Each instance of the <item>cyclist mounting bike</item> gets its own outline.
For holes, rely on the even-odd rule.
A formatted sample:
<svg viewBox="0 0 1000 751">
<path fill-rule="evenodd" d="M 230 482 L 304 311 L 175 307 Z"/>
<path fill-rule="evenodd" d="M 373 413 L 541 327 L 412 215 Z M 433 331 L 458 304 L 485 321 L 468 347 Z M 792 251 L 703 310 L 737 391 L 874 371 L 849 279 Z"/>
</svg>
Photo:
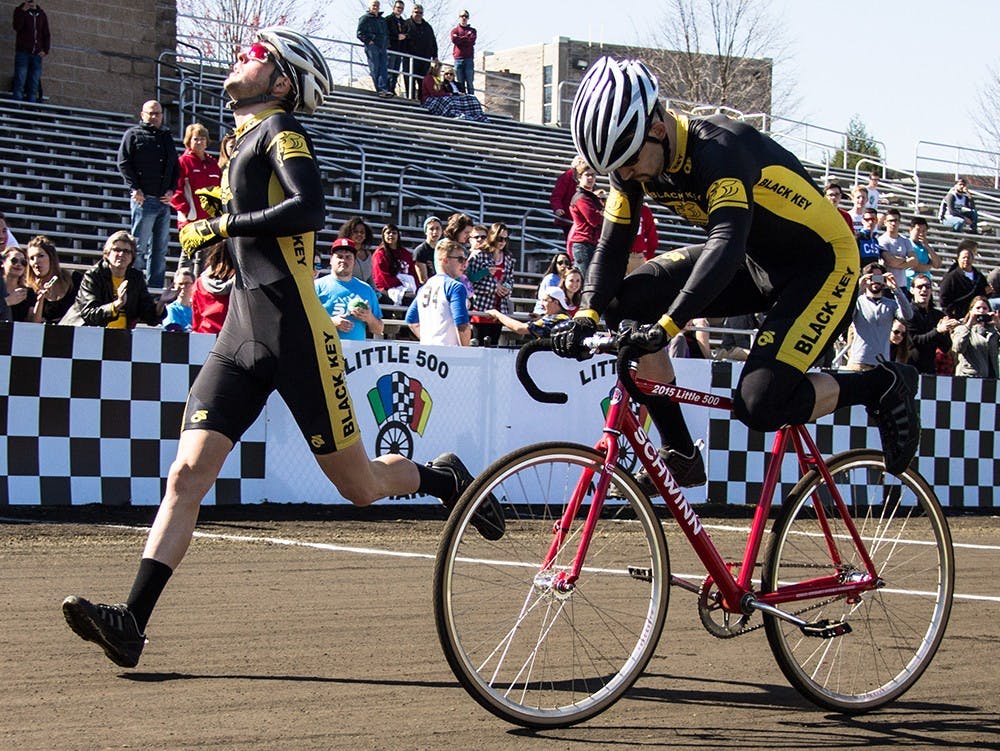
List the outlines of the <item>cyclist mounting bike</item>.
<svg viewBox="0 0 1000 751">
<path fill-rule="evenodd" d="M 878 425 L 889 472 L 900 473 L 916 455 L 920 427 L 915 402 L 918 374 L 913 367 L 889 362 L 862 373 L 806 373 L 851 321 L 859 271 L 857 245 L 839 213 L 824 197 L 795 156 L 747 124 L 723 117 L 691 118 L 665 109 L 658 100 L 658 80 L 642 62 L 604 57 L 594 63 L 581 82 L 572 110 L 572 134 L 577 150 L 597 172 L 610 175 L 611 190 L 606 202 L 601 235 L 585 283 L 579 312 L 552 330 L 553 350 L 563 357 L 590 358 L 582 340 L 594 332 L 602 313 L 613 328 L 626 319 L 638 322 L 630 343 L 651 353 L 640 360 L 639 376 L 674 383 L 673 368 L 663 348 L 692 318 L 767 312 L 745 364 L 733 399 L 735 416 L 755 431 L 772 431 L 786 424 L 802 424 L 847 405 L 864 404 Z M 626 276 L 625 271 L 645 194 L 707 231 L 705 243 L 663 253 Z M 692 486 L 705 483 L 704 463 L 692 440 L 678 405 L 667 397 L 648 397 L 647 408 L 661 436 L 661 454 L 679 485 Z M 637 478 L 644 490 L 656 492 L 643 471 Z"/>
</svg>

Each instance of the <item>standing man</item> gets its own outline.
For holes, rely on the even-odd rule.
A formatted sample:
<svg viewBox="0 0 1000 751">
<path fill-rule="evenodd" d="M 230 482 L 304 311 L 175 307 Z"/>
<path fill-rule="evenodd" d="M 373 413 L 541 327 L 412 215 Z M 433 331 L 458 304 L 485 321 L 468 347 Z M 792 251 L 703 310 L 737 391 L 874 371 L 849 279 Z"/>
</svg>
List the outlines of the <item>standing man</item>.
<svg viewBox="0 0 1000 751">
<path fill-rule="evenodd" d="M 104 606 L 72 595 L 63 602 L 64 618 L 78 635 L 101 646 L 111 660 L 122 667 L 136 666 L 146 641 L 144 630 L 157 600 L 191 543 L 201 500 L 216 479 L 229 453 L 275 390 L 282 396 L 326 476 L 357 506 L 366 506 L 387 495 L 425 494 L 453 505 L 472 478 L 455 454 L 444 454 L 425 467 L 397 454 L 370 460 L 360 439 L 359 426 L 345 381 L 344 360 L 335 326 L 320 303 L 313 284 L 312 256 L 315 232 L 324 226 L 325 206 L 321 178 L 310 139 L 292 112 L 313 113 L 330 91 L 330 71 L 323 57 L 309 39 L 283 26 L 258 30 L 255 43 L 240 53 L 224 83 L 236 124 L 232 155 L 223 175 L 222 188 L 225 214 L 188 223 L 181 233 L 181 245 L 187 254 L 226 238 L 238 273 L 225 323 L 189 394 L 176 457 L 169 471 L 164 497 L 151 529 L 131 592 L 124 604 Z M 473 521 L 484 536 L 497 540 L 504 532 L 500 508 L 494 503 Z"/>
<path fill-rule="evenodd" d="M 169 131 L 162 127 L 164 110 L 157 100 L 148 100 L 142 107 L 139 124 L 128 129 L 124 135 L 118 150 L 118 168 L 131 192 L 131 233 L 137 241 L 136 269 L 144 272 L 150 288 L 162 288 L 164 284 L 167 251 L 172 211 L 170 204 L 177 186 L 179 175 L 178 157 L 175 143 Z"/>
<path fill-rule="evenodd" d="M 916 275 L 911 279 L 910 294 L 913 300 L 913 315 L 906 325 L 911 345 L 909 356 L 909 363 L 917 368 L 919 372 L 932 375 L 936 374 L 936 354 L 939 349 L 943 352 L 949 352 L 951 348 L 951 332 L 960 322 L 946 315 L 932 303 L 932 282 L 922 275 Z"/>
<path fill-rule="evenodd" d="M 406 36 L 405 27 L 407 20 L 403 18 L 404 4 L 402 0 L 395 0 L 392 13 L 386 19 L 388 34 L 388 49 L 395 53 L 388 56 L 388 91 L 395 93 L 398 79 L 403 63 L 403 58 L 399 53 L 405 49 Z"/>
<path fill-rule="evenodd" d="M 407 312 L 405 319 L 411 330 L 419 339 L 421 344 L 430 344 L 460 346 L 469 346 L 471 339 L 470 319 L 467 302 L 468 292 L 460 279 L 468 263 L 468 258 L 462 245 L 452 240 L 444 239 L 438 242 L 435 251 L 435 267 L 437 271 L 418 291 Z"/>
<path fill-rule="evenodd" d="M 13 93 L 14 99 L 38 102 L 41 98 L 41 82 L 42 59 L 50 53 L 50 33 L 46 13 L 32 0 L 25 0 L 13 11 L 13 28 L 15 32 L 15 59 Z"/>
<path fill-rule="evenodd" d="M 315 287 L 321 303 L 337 328 L 339 339 L 361 340 L 381 335 L 385 329 L 376 291 L 367 283 L 353 276 L 356 252 L 356 246 L 350 238 L 338 238 L 333 243 L 331 251 L 331 274 L 315 281 Z"/>
<path fill-rule="evenodd" d="M 859 249 L 859 254 L 862 266 L 866 266 L 871 263 L 881 263 L 882 251 L 879 242 L 879 235 L 877 229 L 878 218 L 877 211 L 872 208 L 864 208 L 862 215 L 862 228 L 856 235 L 856 239 Z"/>
<path fill-rule="evenodd" d="M 379 96 L 390 97 L 395 95 L 389 90 L 388 79 L 388 52 L 389 33 L 387 24 L 381 15 L 379 0 L 371 0 L 369 11 L 363 14 L 359 19 L 357 29 L 357 37 L 364 46 L 374 87 Z"/>
<path fill-rule="evenodd" d="M 462 10 L 459 16 L 459 23 L 451 32 L 450 37 L 453 44 L 453 53 L 456 75 L 456 83 L 463 92 L 470 95 L 474 95 L 474 48 L 477 37 L 476 29 L 469 24 L 469 10 Z"/>
<path fill-rule="evenodd" d="M 907 282 L 911 286 L 914 275 L 919 274 L 924 275 L 926 279 L 931 280 L 931 269 L 936 269 L 942 267 L 942 261 L 939 255 L 930 245 L 927 241 L 928 224 L 926 218 L 916 216 L 911 219 L 909 234 L 914 253 L 913 265 L 906 270 Z"/>
<path fill-rule="evenodd" d="M 438 46 L 434 30 L 424 18 L 424 10 L 422 4 L 414 4 L 411 17 L 406 23 L 404 30 L 406 37 L 405 51 L 414 56 L 411 60 L 412 68 L 412 77 L 407 77 L 407 96 L 414 99 L 419 99 L 422 79 L 429 69 L 430 61 L 438 58 Z"/>
<path fill-rule="evenodd" d="M 850 214 L 840 206 L 843 199 L 842 189 L 838 183 L 832 182 L 826 185 L 824 189 L 824 195 L 829 202 L 838 209 L 839 212 L 844 218 L 850 228 L 854 233 L 854 222 Z"/>
<path fill-rule="evenodd" d="M 883 220 L 887 231 L 879 236 L 879 245 L 881 249 L 882 262 L 886 268 L 894 277 L 898 287 L 903 290 L 907 285 L 907 270 L 913 267 L 916 260 L 910 239 L 900 233 L 901 225 L 901 214 L 896 208 L 890 208 L 884 213 Z"/>
</svg>

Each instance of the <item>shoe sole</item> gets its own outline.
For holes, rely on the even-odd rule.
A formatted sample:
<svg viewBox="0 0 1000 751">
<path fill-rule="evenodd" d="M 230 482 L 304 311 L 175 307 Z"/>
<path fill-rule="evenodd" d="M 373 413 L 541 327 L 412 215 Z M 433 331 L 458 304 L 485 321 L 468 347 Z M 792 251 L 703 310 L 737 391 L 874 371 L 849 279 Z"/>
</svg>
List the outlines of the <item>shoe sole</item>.
<svg viewBox="0 0 1000 751">
<path fill-rule="evenodd" d="M 138 664 L 138 659 L 122 653 L 104 639 L 98 622 L 89 615 L 88 608 L 82 603 L 81 599 L 75 596 L 69 596 L 62 602 L 62 609 L 65 620 L 73 632 L 86 641 L 94 643 L 101 647 L 110 660 L 121 667 L 132 668 Z"/>
<path fill-rule="evenodd" d="M 905 392 L 903 399 L 907 406 L 907 413 L 913 416 L 915 427 L 914 435 L 907 444 L 907 449 L 904 453 L 909 455 L 909 459 L 905 462 L 889 464 L 887 454 L 886 469 L 889 473 L 898 475 L 907 469 L 919 450 L 921 427 L 919 412 L 915 399 L 919 389 L 919 372 L 911 366 L 903 366 L 892 370 L 897 379 L 901 380 Z"/>
</svg>

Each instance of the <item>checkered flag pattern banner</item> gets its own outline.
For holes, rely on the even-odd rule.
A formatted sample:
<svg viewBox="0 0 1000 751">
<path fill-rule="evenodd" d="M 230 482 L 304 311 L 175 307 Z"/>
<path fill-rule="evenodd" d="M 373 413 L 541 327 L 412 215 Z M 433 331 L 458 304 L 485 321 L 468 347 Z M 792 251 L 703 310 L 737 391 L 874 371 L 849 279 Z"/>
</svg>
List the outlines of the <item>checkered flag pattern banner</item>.
<svg viewBox="0 0 1000 751">
<path fill-rule="evenodd" d="M 996 380 L 921 375 L 918 399 L 922 428 L 916 468 L 932 486 L 942 504 L 955 508 L 994 508 L 1000 506 L 996 488 L 1000 478 L 1000 448 Z M 752 431 L 738 421 L 714 410 L 709 423 L 709 476 L 708 499 L 715 503 L 740 504 L 756 503 L 762 487 L 773 435 Z M 866 447 L 881 450 L 881 443 L 877 428 L 871 424 L 863 406 L 840 410 L 817 421 L 812 431 L 818 447 L 825 457 L 853 448 Z M 741 367 L 728 363 L 713 363 L 712 387 L 719 393 L 731 393 L 738 381 Z M 775 501 L 779 501 L 790 491 L 800 474 L 792 453 L 783 464 Z"/>
<path fill-rule="evenodd" d="M 161 332 L 157 329 L 118 330 L 0 323 L 0 504 L 66 505 L 98 502 L 111 505 L 158 503 L 164 491 L 167 473 L 175 456 L 187 392 L 215 339 L 211 336 Z M 241 499 L 260 499 L 253 486 L 264 478 L 264 422 L 259 419 L 227 461 L 219 480 L 206 499 L 207 503 L 239 503 Z"/>
<path fill-rule="evenodd" d="M 0 323 L 0 504 L 157 504 L 162 496 L 169 467 L 175 455 L 187 391 L 214 342 L 214 337 L 140 329 L 130 332 L 92 328 Z M 588 441 L 600 432 L 600 401 L 615 382 L 611 361 L 574 362 L 551 357 L 538 370 L 543 388 L 568 391 L 568 405 L 543 405 L 528 401 L 514 375 L 513 352 L 478 348 L 424 348 L 409 342 L 369 342 L 345 342 L 350 387 L 368 454 L 384 453 L 380 430 L 392 414 L 403 414 L 415 459 L 423 461 L 443 451 L 459 451 L 474 474 L 514 448 L 541 440 Z M 1000 454 L 996 381 L 922 376 L 919 399 L 923 429 L 917 466 L 945 506 L 997 508 Z M 251 503 L 266 499 L 284 502 L 345 502 L 320 471 L 285 406 L 276 395 L 231 454 L 205 503 L 226 504 Z M 684 407 L 693 433 L 705 437 L 709 485 L 692 490 L 688 500 L 733 504 L 757 502 L 773 437 L 752 431 L 722 411 Z M 825 456 L 855 447 L 881 448 L 878 433 L 861 407 L 822 417 L 812 432 Z M 739 365 L 688 360 L 676 362 L 678 381 L 730 395 L 739 378 Z M 790 454 L 782 468 L 778 502 L 798 478 L 798 468 Z"/>
</svg>

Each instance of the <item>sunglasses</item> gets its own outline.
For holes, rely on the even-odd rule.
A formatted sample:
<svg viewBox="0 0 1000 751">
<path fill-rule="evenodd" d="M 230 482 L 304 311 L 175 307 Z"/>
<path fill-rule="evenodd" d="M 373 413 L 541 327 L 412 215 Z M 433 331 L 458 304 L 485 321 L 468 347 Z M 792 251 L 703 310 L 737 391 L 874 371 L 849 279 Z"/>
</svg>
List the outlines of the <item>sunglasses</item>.
<svg viewBox="0 0 1000 751">
<path fill-rule="evenodd" d="M 913 285 L 913 289 L 916 290 L 924 290 L 929 289 L 929 285 L 927 284 L 921 284 L 917 285 Z"/>
<path fill-rule="evenodd" d="M 450 255 L 446 257 L 452 260 L 458 260 L 459 262 L 466 263 L 468 262 L 468 258 L 464 255 Z"/>
<path fill-rule="evenodd" d="M 496 239 L 500 242 L 504 242 L 504 243 L 508 242 L 509 237 L 507 236 L 501 236 Z"/>
<path fill-rule="evenodd" d="M 557 260 L 555 265 L 560 266 L 564 266 L 569 265 L 569 262 L 565 260 Z"/>
<path fill-rule="evenodd" d="M 273 53 L 265 46 L 262 43 L 258 42 L 251 45 L 245 52 L 246 56 L 251 59 L 261 63 L 265 63 L 275 60 Z"/>
<path fill-rule="evenodd" d="M 476 240 L 485 240 L 487 236 L 482 234 L 476 234 L 478 235 L 473 235 L 472 234 L 471 239 Z"/>
<path fill-rule="evenodd" d="M 26 266 L 27 264 L 26 260 L 22 258 L 16 257 L 12 257 L 8 259 L 10 264 L 20 266 Z"/>
</svg>

